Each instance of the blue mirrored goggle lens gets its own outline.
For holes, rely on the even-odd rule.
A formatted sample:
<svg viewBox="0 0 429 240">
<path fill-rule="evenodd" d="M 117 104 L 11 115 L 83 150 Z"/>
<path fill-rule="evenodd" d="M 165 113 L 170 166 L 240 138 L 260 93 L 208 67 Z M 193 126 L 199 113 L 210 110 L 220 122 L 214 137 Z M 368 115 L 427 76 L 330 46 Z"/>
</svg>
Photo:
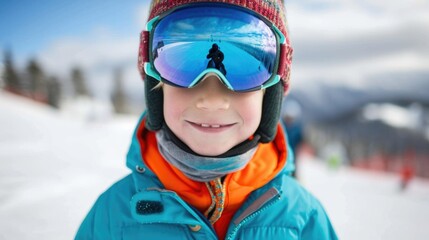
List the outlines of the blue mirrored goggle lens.
<svg viewBox="0 0 429 240">
<path fill-rule="evenodd" d="M 274 32 L 264 21 L 248 13 L 234 8 L 212 7 L 190 7 L 177 10 L 161 19 L 154 27 L 152 42 L 152 62 L 154 67 L 163 79 L 182 87 L 192 87 L 197 77 L 206 70 L 215 69 L 224 75 L 229 85 L 236 91 L 243 91 L 260 87 L 272 76 L 276 68 L 277 40 Z"/>
</svg>

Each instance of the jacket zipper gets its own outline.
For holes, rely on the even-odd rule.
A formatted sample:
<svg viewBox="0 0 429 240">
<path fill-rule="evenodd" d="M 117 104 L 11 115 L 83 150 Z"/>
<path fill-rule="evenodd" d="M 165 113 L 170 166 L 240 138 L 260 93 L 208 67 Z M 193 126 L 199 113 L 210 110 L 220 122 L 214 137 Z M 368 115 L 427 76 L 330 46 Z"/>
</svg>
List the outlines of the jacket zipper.
<svg viewBox="0 0 429 240">
<path fill-rule="evenodd" d="M 264 195 L 269 194 L 268 199 L 261 204 L 258 209 L 253 210 L 253 211 L 248 213 L 236 226 L 231 232 L 231 233 L 227 235 L 226 240 L 230 240 L 234 239 L 235 235 L 236 235 L 239 228 L 243 225 L 249 220 L 267 209 L 278 201 L 280 200 L 280 195 L 279 191 L 275 188 L 273 187 L 256 200 L 255 199 L 254 203 L 267 196 Z M 250 204 L 249 208 L 253 206 L 251 205 Z M 245 209 L 245 211 L 243 213 L 247 211 Z M 241 214 L 240 216 L 237 218 L 240 218 Z"/>
</svg>

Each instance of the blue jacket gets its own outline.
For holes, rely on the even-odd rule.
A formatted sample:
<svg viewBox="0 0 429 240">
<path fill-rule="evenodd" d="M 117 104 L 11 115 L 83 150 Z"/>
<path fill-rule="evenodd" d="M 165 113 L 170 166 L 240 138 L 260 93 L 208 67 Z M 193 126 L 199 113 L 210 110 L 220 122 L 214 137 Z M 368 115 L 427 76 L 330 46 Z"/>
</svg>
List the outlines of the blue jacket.
<svg viewBox="0 0 429 240">
<path fill-rule="evenodd" d="M 115 239 L 217 239 L 214 229 L 203 215 L 179 197 L 175 192 L 166 190 L 153 172 L 145 166 L 135 130 L 127 157 L 127 166 L 131 169 L 132 173 L 116 183 L 100 196 L 80 226 L 75 239 L 98 239 L 102 240 Z M 288 163 L 280 174 L 263 187 L 253 192 L 236 213 L 231 222 L 225 239 L 315 239 L 319 240 L 328 239 L 338 239 L 325 212 L 319 201 L 297 183 L 289 174 L 293 169 L 293 155 L 289 154 Z"/>
</svg>

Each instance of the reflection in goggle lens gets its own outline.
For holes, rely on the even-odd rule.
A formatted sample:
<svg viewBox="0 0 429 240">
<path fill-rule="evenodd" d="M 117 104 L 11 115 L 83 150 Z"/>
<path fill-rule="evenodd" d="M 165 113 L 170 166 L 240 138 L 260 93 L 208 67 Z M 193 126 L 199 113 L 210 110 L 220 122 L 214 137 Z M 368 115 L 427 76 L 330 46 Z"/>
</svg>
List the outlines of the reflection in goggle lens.
<svg viewBox="0 0 429 240">
<path fill-rule="evenodd" d="M 273 30 L 262 20 L 248 13 L 234 8 L 212 7 L 182 8 L 162 18 L 156 25 L 153 33 L 152 44 L 152 61 L 155 68 L 164 79 L 176 85 L 183 87 L 189 87 L 193 85 L 196 78 L 207 69 L 216 70 L 225 76 L 229 85 L 235 90 L 246 90 L 259 87 L 264 84 L 274 73 L 277 50 L 277 41 Z"/>
</svg>

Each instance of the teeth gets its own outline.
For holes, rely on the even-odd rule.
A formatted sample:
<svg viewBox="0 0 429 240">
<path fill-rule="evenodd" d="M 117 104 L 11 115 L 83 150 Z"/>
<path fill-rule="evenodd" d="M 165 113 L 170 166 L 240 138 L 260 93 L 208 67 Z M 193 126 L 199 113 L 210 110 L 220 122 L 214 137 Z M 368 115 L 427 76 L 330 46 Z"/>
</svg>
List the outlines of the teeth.
<svg viewBox="0 0 429 240">
<path fill-rule="evenodd" d="M 220 128 L 221 126 L 222 125 L 214 124 L 216 125 L 211 125 L 203 123 L 202 125 L 201 123 L 201 127 L 208 128 Z"/>
</svg>

